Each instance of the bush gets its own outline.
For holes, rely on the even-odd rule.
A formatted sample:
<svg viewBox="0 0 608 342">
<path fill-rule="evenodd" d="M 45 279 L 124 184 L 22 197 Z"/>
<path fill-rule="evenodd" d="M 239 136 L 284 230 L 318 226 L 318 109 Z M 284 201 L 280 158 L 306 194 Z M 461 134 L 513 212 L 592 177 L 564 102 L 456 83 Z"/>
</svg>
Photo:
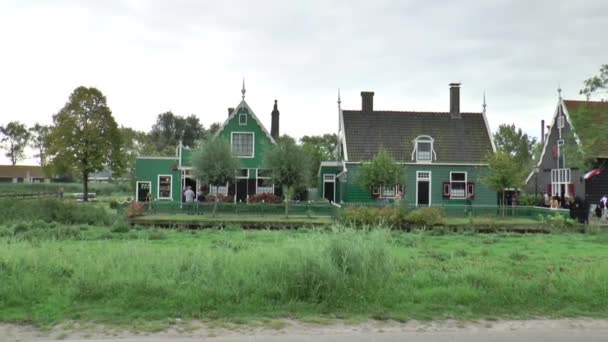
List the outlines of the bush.
<svg viewBox="0 0 608 342">
<path fill-rule="evenodd" d="M 344 210 L 342 217 L 343 222 L 349 224 L 360 227 L 378 225 L 385 225 L 391 228 L 403 228 L 405 225 L 405 220 L 406 212 L 396 207 L 381 207 L 360 206 L 356 207 L 349 207 Z"/>
<path fill-rule="evenodd" d="M 539 195 L 536 196 L 532 194 L 528 194 L 526 195 L 520 195 L 517 199 L 517 205 L 522 206 L 542 206 L 543 204 L 543 197 Z"/>
<path fill-rule="evenodd" d="M 133 201 L 127 206 L 126 211 L 126 215 L 128 218 L 132 218 L 140 216 L 143 216 L 145 213 L 145 206 L 142 202 Z"/>
<path fill-rule="evenodd" d="M 257 194 L 249 198 L 249 203 L 263 203 L 278 204 L 282 203 L 282 198 L 273 194 L 269 193 L 264 193 L 260 194 Z"/>
<path fill-rule="evenodd" d="M 234 201 L 234 197 L 232 196 L 228 196 L 221 194 L 210 194 L 206 196 L 205 201 L 208 202 L 212 202 L 210 203 L 216 202 L 216 198 L 219 203 L 233 203 Z"/>
<path fill-rule="evenodd" d="M 6 183 L 4 184 L 0 184 L 0 193 L 58 193 L 60 188 L 63 188 L 65 196 L 71 193 L 83 193 L 83 185 L 79 183 Z M 97 196 L 118 195 L 131 195 L 133 185 L 131 182 L 121 181 L 115 181 L 117 182 L 105 183 L 89 183 L 89 192 L 94 192 Z"/>
<path fill-rule="evenodd" d="M 107 211 L 102 207 L 93 203 L 81 203 L 68 201 L 64 201 L 51 198 L 46 198 L 42 199 L 29 199 L 25 200 L 3 199 L 0 200 L 0 216 L 4 222 L 25 221 L 33 221 L 38 220 L 46 222 L 55 222 L 67 224 L 87 224 L 106 225 L 111 223 L 114 216 Z"/>
<path fill-rule="evenodd" d="M 405 220 L 408 225 L 416 226 L 417 228 L 424 227 L 431 227 L 440 225 L 444 224 L 443 217 L 443 212 L 438 208 L 420 208 L 410 212 L 406 217 Z"/>
</svg>

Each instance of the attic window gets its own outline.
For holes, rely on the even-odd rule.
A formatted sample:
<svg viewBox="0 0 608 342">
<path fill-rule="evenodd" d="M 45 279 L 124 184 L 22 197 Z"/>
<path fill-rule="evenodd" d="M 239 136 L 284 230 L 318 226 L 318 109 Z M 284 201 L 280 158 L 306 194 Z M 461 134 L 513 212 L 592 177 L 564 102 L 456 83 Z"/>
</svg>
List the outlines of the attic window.
<svg viewBox="0 0 608 342">
<path fill-rule="evenodd" d="M 558 128 L 564 128 L 565 124 L 564 121 L 564 117 L 563 115 L 559 115 L 557 120 Z"/>
<path fill-rule="evenodd" d="M 412 153 L 412 160 L 416 160 L 416 162 L 430 163 L 434 159 L 436 159 L 436 155 L 433 147 L 434 141 L 430 136 L 420 136 L 415 139 L 414 144 L 414 150 Z"/>
<path fill-rule="evenodd" d="M 247 114 L 245 113 L 240 113 L 239 116 L 239 125 L 246 125 L 247 123 Z"/>
</svg>

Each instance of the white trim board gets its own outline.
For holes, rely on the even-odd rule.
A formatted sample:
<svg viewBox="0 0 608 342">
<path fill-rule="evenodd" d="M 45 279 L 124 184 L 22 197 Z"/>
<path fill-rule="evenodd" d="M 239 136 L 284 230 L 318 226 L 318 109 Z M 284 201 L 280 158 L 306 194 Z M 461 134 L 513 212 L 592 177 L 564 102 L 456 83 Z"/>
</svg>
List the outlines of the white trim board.
<svg viewBox="0 0 608 342">
<path fill-rule="evenodd" d="M 233 144 L 233 140 L 234 134 L 247 134 L 252 135 L 252 154 L 249 156 L 237 156 L 235 155 L 236 158 L 247 159 L 251 159 L 255 158 L 255 132 L 254 132 L 232 131 L 230 135 L 230 143 L 231 151 L 232 153 Z"/>
<path fill-rule="evenodd" d="M 333 193 L 333 199 L 332 203 L 335 203 L 336 193 L 336 176 L 333 174 L 323 174 L 323 179 L 322 177 L 323 182 L 322 191 L 322 197 L 325 198 L 325 183 L 333 183 L 334 190 Z M 326 175 L 330 175 L 333 176 L 333 181 L 326 181 L 325 178 Z"/>
<path fill-rule="evenodd" d="M 138 198 L 139 184 L 142 183 L 148 183 L 149 185 L 149 193 L 151 193 L 151 188 L 152 182 L 150 181 L 136 181 L 135 193 L 135 197 L 134 198 L 135 202 L 139 202 Z"/>
<path fill-rule="evenodd" d="M 135 158 L 138 159 L 142 159 L 159 160 L 177 160 L 180 158 L 176 157 L 169 157 L 151 156 L 139 156 Z"/>
<path fill-rule="evenodd" d="M 428 206 L 430 207 L 432 204 L 432 171 L 416 171 L 416 183 L 415 206 L 418 207 L 418 185 L 419 181 L 426 182 L 426 180 L 419 180 L 419 174 L 422 173 L 428 173 L 429 175 L 428 181 L 429 185 L 429 202 Z"/>
</svg>

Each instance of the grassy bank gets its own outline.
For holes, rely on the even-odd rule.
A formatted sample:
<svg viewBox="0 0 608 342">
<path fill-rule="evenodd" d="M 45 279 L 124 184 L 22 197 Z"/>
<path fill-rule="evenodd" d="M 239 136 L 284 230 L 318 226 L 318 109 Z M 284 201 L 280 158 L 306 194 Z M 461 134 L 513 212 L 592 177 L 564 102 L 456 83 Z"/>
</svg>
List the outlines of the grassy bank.
<svg viewBox="0 0 608 342">
<path fill-rule="evenodd" d="M 579 316 L 608 317 L 608 235 L 559 234 L 541 235 L 513 234 L 451 234 L 436 236 L 426 232 L 407 233 L 378 230 L 371 232 L 345 230 L 249 231 L 238 230 L 160 231 L 114 229 L 78 226 L 70 234 L 26 239 L 21 233 L 8 233 L 12 225 L 0 239 L 0 321 L 46 323 L 69 319 L 115 321 L 151 320 L 168 318 L 227 319 L 322 316 L 343 318 L 356 317 L 383 319 L 460 319 L 547 316 Z"/>
</svg>

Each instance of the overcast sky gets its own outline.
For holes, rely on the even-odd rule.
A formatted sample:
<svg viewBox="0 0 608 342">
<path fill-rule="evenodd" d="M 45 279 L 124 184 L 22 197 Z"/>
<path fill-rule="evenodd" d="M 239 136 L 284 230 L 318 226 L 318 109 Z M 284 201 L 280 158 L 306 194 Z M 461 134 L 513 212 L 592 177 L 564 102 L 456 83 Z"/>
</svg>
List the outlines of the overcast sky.
<svg viewBox="0 0 608 342">
<path fill-rule="evenodd" d="M 608 25 L 608 0 L 550 1 L 533 0 L 511 1 L 420 1 L 392 0 L 356 1 L 308 0 L 304 1 L 106 0 L 0 0 L 0 125 L 16 120 L 31 125 L 37 122 L 50 125 L 52 116 L 64 105 L 73 89 L 80 85 L 97 87 L 104 93 L 118 124 L 148 131 L 159 113 L 170 110 L 179 115 L 196 114 L 206 127 L 227 117 L 227 108 L 239 105 L 242 77 L 246 79 L 246 100 L 268 129 L 273 100 L 278 100 L 281 117 L 281 132 L 295 137 L 337 131 L 337 90 L 341 88 L 343 109 L 360 109 L 360 90 L 375 91 L 375 108 L 389 110 L 449 111 L 449 82 L 461 82 L 461 111 L 481 111 L 484 90 L 487 95 L 488 119 L 493 130 L 501 123 L 514 123 L 532 135 L 540 136 L 540 120 L 550 118 L 556 105 L 558 84 L 565 98 L 578 99 L 583 80 L 598 73 L 601 64 L 608 63 L 607 29 Z"/>
</svg>

